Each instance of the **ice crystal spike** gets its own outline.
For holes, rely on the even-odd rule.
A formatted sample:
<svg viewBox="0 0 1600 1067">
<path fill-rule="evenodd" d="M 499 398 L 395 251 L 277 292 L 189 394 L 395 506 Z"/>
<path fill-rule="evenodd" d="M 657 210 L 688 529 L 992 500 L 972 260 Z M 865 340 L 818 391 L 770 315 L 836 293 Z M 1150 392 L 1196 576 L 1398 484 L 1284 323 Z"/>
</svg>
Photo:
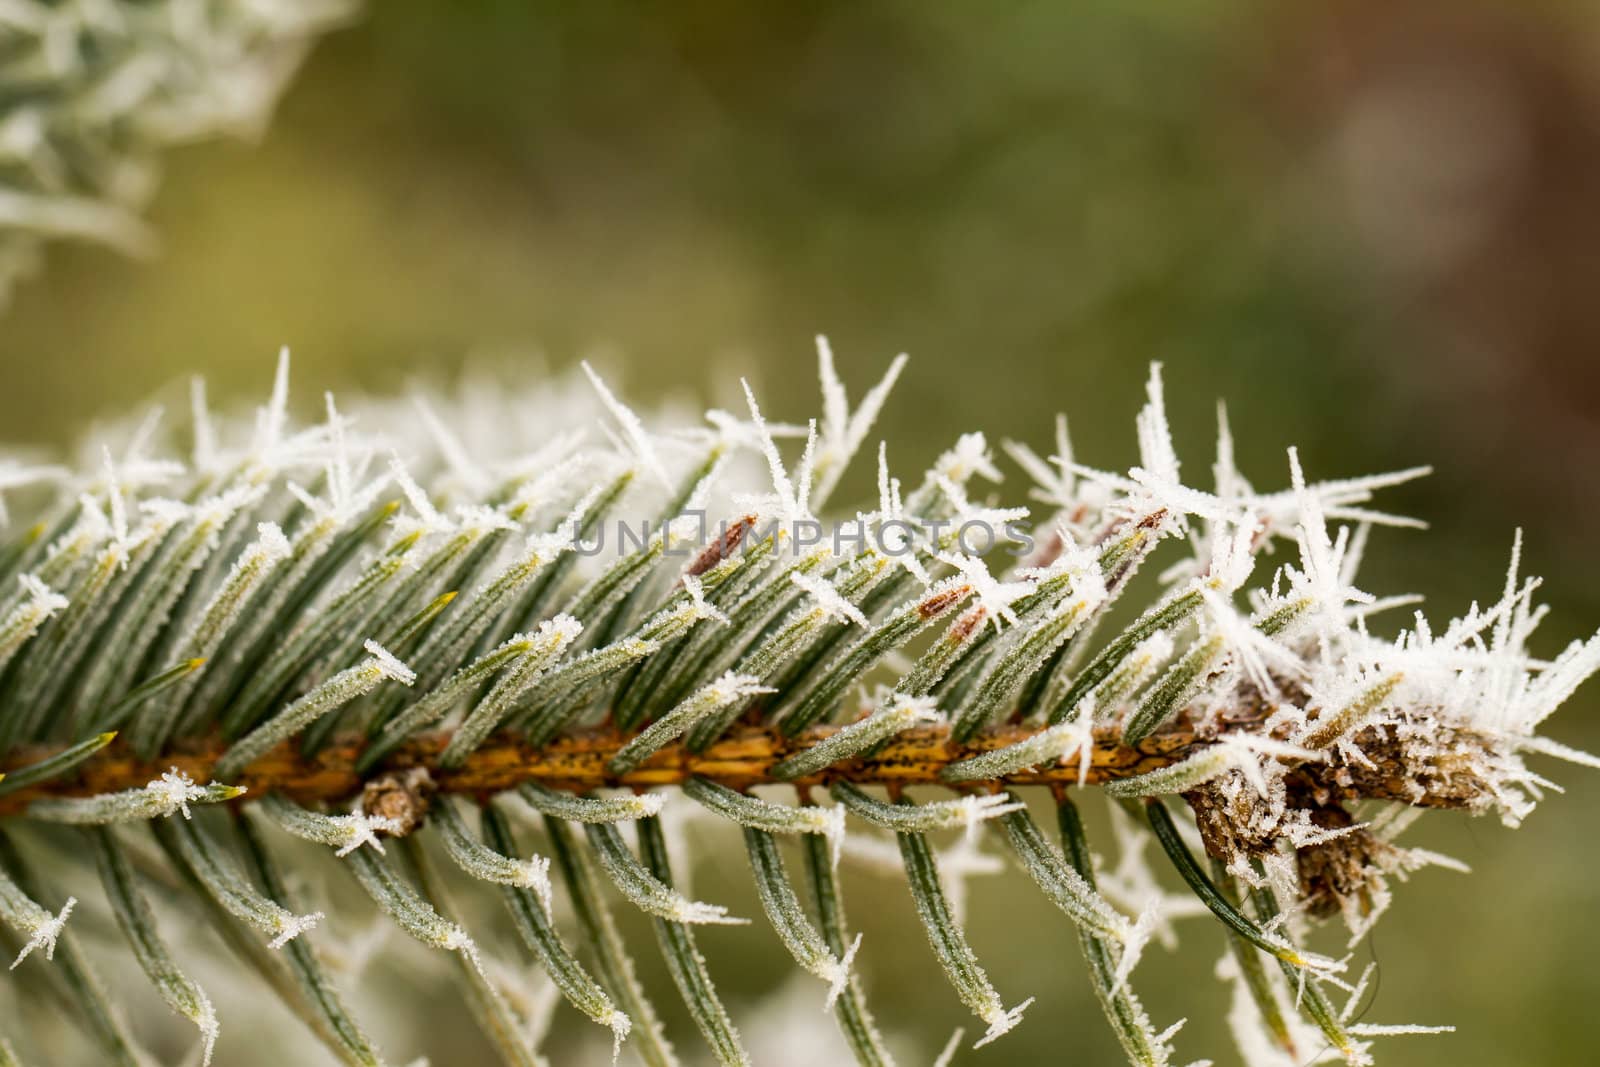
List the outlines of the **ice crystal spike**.
<svg viewBox="0 0 1600 1067">
<path fill-rule="evenodd" d="M 328 815 L 307 810 L 276 794 L 265 797 L 258 810 L 293 836 L 335 848 L 337 857 L 343 858 L 365 844 L 381 854 L 385 851 L 378 833 L 399 833 L 403 828 L 399 821 L 391 817 L 357 812 L 340 815 Z"/>
<path fill-rule="evenodd" d="M 809 574 L 797 572 L 790 576 L 791 581 L 815 600 L 819 611 L 828 616 L 864 627 L 870 626 L 870 622 L 857 606 L 851 603 L 842 596 L 837 587 L 826 579 L 815 577 Z"/>
<path fill-rule="evenodd" d="M 856 411 L 850 412 L 846 390 L 835 369 L 832 349 L 827 339 L 819 335 L 816 339 L 823 398 L 823 407 L 820 440 L 814 459 L 815 482 L 811 494 L 812 505 L 820 508 L 832 494 L 845 470 L 864 442 L 908 360 L 906 355 L 897 356 L 879 382 L 869 390 Z"/>
<path fill-rule="evenodd" d="M 76 905 L 76 898 L 69 897 L 58 913 L 53 914 L 34 901 L 0 867 L 0 921 L 25 939 L 18 954 L 9 967 L 13 970 L 33 952 L 38 951 L 47 959 L 53 960 L 57 942 L 68 918 Z"/>
<path fill-rule="evenodd" d="M 69 606 L 69 600 L 52 590 L 35 575 L 23 574 L 17 579 L 27 598 L 23 602 L 15 605 L 0 623 L 0 665 L 4 664 L 25 643 L 36 634 L 39 629 L 48 619 Z"/>
<path fill-rule="evenodd" d="M 1316 924 L 1338 918 L 1353 939 L 1368 934 L 1404 878 L 1450 860 L 1398 840 L 1419 811 L 1448 807 L 1518 823 L 1554 790 L 1538 761 L 1600 762 L 1540 733 L 1552 713 L 1600 666 L 1600 635 L 1558 651 L 1537 648 L 1539 582 L 1522 574 L 1520 532 L 1497 594 L 1447 622 L 1416 613 L 1393 640 L 1374 634 L 1366 620 L 1413 598 L 1366 591 L 1358 565 L 1403 518 L 1381 511 L 1380 492 L 1423 471 L 1314 482 L 1291 448 L 1276 487 L 1259 492 L 1238 467 L 1229 420 L 1221 416 L 1210 488 L 1190 486 L 1168 426 L 1166 385 L 1153 368 L 1136 425 L 1139 465 L 1122 474 L 1090 468 L 1060 422 L 1050 456 L 1006 442 L 1033 487 L 1004 483 L 983 434 L 963 434 L 917 479 L 893 471 L 879 442 L 876 497 L 830 530 L 827 506 L 902 370 L 898 360 L 853 410 L 828 346 L 819 341 L 822 412 L 793 424 L 771 423 L 747 390 L 748 418 L 709 413 L 710 431 L 631 410 L 591 374 L 527 394 L 322 403 L 319 422 L 294 420 L 286 351 L 253 423 L 213 415 L 196 385 L 189 432 L 147 416 L 127 441 L 96 442 L 83 472 L 0 460 L 13 523 L 0 529 L 0 794 L 0 885 L 0 920 L 29 968 L 53 967 L 71 1011 L 107 1063 L 147 1061 L 76 945 L 102 934 L 25 861 L 48 835 L 28 821 L 79 824 L 133 958 L 169 1006 L 200 1028 L 208 1056 L 218 1014 L 168 950 L 133 871 L 156 877 L 219 933 L 341 1063 L 381 1062 L 339 992 L 320 911 L 290 900 L 309 841 L 331 851 L 377 912 L 443 957 L 494 1048 L 513 1063 L 535 1063 L 544 1006 L 486 933 L 480 897 L 496 898 L 555 991 L 651 1067 L 680 1063 L 639 981 L 608 894 L 645 914 L 697 1031 L 719 1063 L 749 1061 L 693 927 L 743 922 L 692 894 L 672 845 L 744 853 L 777 950 L 824 984 L 813 990 L 860 1064 L 891 1064 L 860 979 L 881 964 L 845 923 L 839 866 L 857 864 L 907 874 L 932 955 L 992 1041 L 1024 1022 L 981 969 L 963 928 L 1008 845 L 1024 875 L 1077 930 L 1095 992 L 1130 1064 L 1168 1067 L 1177 1030 L 1154 1027 L 1133 990 L 1149 940 L 1174 948 L 1177 921 L 1210 916 L 1227 935 L 1238 1044 L 1266 1064 L 1329 1056 L 1369 1064 L 1380 1041 L 1436 1029 L 1353 1022 L 1366 985 L 1302 946 Z M 1070 787 L 1109 793 L 1114 858 L 1097 868 Z M 1035 784 L 1051 788 L 1060 847 L 1034 824 Z M 538 822 L 544 855 L 519 847 L 514 819 Z M 804 861 L 802 888 L 781 852 L 794 845 Z M 963 542 L 961 530 L 993 532 L 987 547 Z M 1174 866 L 1164 885 L 1145 857 Z M 926 835 L 958 831 L 939 853 Z M 1007 491 L 1043 509 L 1006 507 Z"/>
<path fill-rule="evenodd" d="M 586 361 L 580 365 L 607 409 L 620 426 L 634 459 L 653 474 L 664 487 L 671 488 L 671 482 L 639 417 L 617 399 Z"/>
</svg>

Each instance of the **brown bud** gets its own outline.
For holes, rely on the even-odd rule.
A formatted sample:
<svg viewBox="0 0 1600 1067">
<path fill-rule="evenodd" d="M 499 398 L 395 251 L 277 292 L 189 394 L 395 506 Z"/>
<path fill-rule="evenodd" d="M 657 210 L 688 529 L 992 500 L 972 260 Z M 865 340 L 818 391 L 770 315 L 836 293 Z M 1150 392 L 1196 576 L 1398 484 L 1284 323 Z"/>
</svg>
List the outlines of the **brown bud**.
<svg viewBox="0 0 1600 1067">
<path fill-rule="evenodd" d="M 731 525 L 693 560 L 686 572 L 688 576 L 697 577 L 731 556 L 757 521 L 757 516 L 752 513 L 744 516 Z"/>
<path fill-rule="evenodd" d="M 436 787 L 426 767 L 418 767 L 387 773 L 367 782 L 362 791 L 361 807 L 365 815 L 389 818 L 398 829 L 379 832 L 389 836 L 406 836 L 423 825 Z"/>
<path fill-rule="evenodd" d="M 917 610 L 921 618 L 925 620 L 935 619 L 952 608 L 972 592 L 971 586 L 963 584 L 931 594 L 918 604 Z"/>
</svg>

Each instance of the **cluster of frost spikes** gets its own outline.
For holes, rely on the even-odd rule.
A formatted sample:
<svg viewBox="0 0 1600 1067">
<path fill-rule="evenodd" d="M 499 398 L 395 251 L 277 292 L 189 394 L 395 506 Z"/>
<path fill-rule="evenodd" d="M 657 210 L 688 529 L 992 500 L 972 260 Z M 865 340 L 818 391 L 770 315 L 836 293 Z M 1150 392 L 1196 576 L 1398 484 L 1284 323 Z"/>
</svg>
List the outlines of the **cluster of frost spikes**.
<svg viewBox="0 0 1600 1067">
<path fill-rule="evenodd" d="M 9 0 L 0 7 L 0 78 L 9 89 L 0 130 L 0 305 L 15 280 L 35 268 L 42 245 L 55 240 L 89 241 L 137 255 L 150 253 L 157 239 L 137 215 L 156 185 L 161 152 L 168 146 L 219 135 L 256 136 L 314 38 L 355 14 L 356 0 Z"/>
<path fill-rule="evenodd" d="M 1175 948 L 1175 919 L 1209 912 L 1221 920 L 1252 1003 L 1233 1012 L 1255 1063 L 1275 1063 L 1313 1044 L 1352 1064 L 1369 1063 L 1371 1038 L 1422 1030 L 1352 1023 L 1345 963 L 1303 947 L 1316 921 L 1339 916 L 1359 938 L 1386 908 L 1393 881 L 1452 860 L 1396 843 L 1418 810 L 1445 806 L 1521 820 L 1549 785 L 1526 764 L 1535 754 L 1600 763 L 1537 734 L 1544 721 L 1600 663 L 1600 638 L 1541 661 L 1527 648 L 1542 615 L 1514 557 L 1500 599 L 1439 627 L 1420 614 L 1387 640 L 1368 621 L 1415 600 L 1364 592 L 1356 573 L 1373 528 L 1418 525 L 1372 506 L 1374 494 L 1424 471 L 1316 483 L 1289 449 L 1281 488 L 1258 492 L 1237 468 L 1223 417 L 1209 489 L 1185 482 L 1156 366 L 1137 423 L 1139 464 L 1115 474 L 1079 462 L 1062 419 L 1049 457 L 1012 442 L 1004 449 L 1033 480 L 1032 509 L 995 502 L 1002 475 L 982 434 L 963 433 L 917 477 L 902 479 L 870 432 L 902 361 L 853 407 L 826 342 L 819 345 L 822 417 L 796 426 L 771 421 L 747 385 L 744 414 L 708 411 L 703 425 L 675 426 L 636 413 L 590 368 L 521 390 L 471 381 L 451 395 L 321 405 L 315 423 L 292 418 L 287 355 L 254 418 L 215 418 L 198 383 L 187 428 L 150 416 L 87 445 L 81 471 L 0 462 L 11 522 L 0 531 L 0 807 L 23 848 L 0 837 L 0 923 L 42 958 L 65 936 L 70 903 L 25 872 L 31 824 L 50 821 L 83 835 L 120 926 L 169 1007 L 215 1036 L 210 1001 L 168 954 L 125 844 L 131 824 L 148 824 L 177 879 L 290 958 L 318 1032 L 344 1062 L 379 1063 L 375 1048 L 294 936 L 327 937 L 290 904 L 276 840 L 284 834 L 331 849 L 374 907 L 421 944 L 452 952 L 488 1035 L 511 1063 L 538 1059 L 492 940 L 474 939 L 444 903 L 458 891 L 494 894 L 569 1004 L 656 1063 L 675 1064 L 604 901 L 613 895 L 648 915 L 703 1037 L 721 1063 L 749 1059 L 694 940 L 696 926 L 742 921 L 690 894 L 673 821 L 681 811 L 740 832 L 717 840 L 746 854 L 763 913 L 862 1063 L 889 1063 L 853 969 L 874 956 L 848 928 L 838 893 L 840 863 L 886 867 L 904 882 L 938 968 L 992 1041 L 1020 1024 L 1025 992 L 996 987 L 964 932 L 1004 848 L 1075 930 L 1107 1019 L 1132 1064 L 1168 1067 L 1176 1052 L 1134 995 L 1148 941 Z M 463 768 L 572 736 L 618 738 L 603 781 L 650 786 L 688 765 L 702 768 L 675 792 L 571 791 L 563 778 L 527 780 L 464 804 L 448 784 Z M 1142 745 L 1154 737 L 1186 758 L 1106 784 L 1120 860 L 1098 867 L 1071 800 L 1058 795 L 1057 828 L 1039 826 L 1019 783 L 1035 768 L 1087 785 L 1107 744 Z M 45 789 L 13 820 L 7 792 L 72 774 L 112 741 L 148 765 L 189 767 L 89 797 Z M 931 768 L 956 797 L 885 797 L 851 780 L 853 768 L 929 737 L 951 761 Z M 765 773 L 778 786 L 754 795 L 716 759 L 688 761 L 746 722 L 793 742 Z M 288 765 L 314 767 L 340 744 L 363 787 L 317 804 L 271 788 Z M 833 527 L 819 517 L 859 453 L 877 458 L 877 498 Z M 518 845 L 528 811 L 537 813 L 549 856 Z M 1152 867 L 1165 859 L 1191 892 L 1175 896 Z M 553 872 L 578 908 L 553 908 Z M 114 1027 L 96 1036 L 115 1050 L 134 1040 Z M 604 983 L 582 964 L 578 950 L 605 962 Z M 246 819 L 206 809 L 242 798 Z M 215 747 L 208 781 L 192 753 Z M 778 844 L 800 843 L 802 873 Z"/>
</svg>

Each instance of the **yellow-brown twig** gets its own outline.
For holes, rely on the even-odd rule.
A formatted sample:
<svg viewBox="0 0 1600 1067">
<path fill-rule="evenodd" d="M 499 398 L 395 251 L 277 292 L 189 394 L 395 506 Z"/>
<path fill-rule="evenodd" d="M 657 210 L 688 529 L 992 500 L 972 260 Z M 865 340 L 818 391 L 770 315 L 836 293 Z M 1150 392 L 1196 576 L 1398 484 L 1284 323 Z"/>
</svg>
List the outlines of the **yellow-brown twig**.
<svg viewBox="0 0 1600 1067">
<path fill-rule="evenodd" d="M 738 726 L 700 754 L 672 744 L 624 776 L 609 775 L 605 765 L 630 737 L 612 730 L 579 730 L 538 749 L 512 736 L 494 736 L 456 770 L 438 770 L 437 759 L 449 738 L 445 733 L 419 735 L 395 750 L 367 779 L 387 771 L 427 767 L 439 791 L 488 795 L 528 782 L 577 791 L 610 786 L 645 787 L 676 784 L 697 775 L 737 788 L 776 782 L 769 771 L 781 760 L 822 740 L 839 727 L 819 724 L 791 739 L 768 727 Z M 907 730 L 870 757 L 842 761 L 823 773 L 791 782 L 805 787 L 844 777 L 853 783 L 903 786 L 941 783 L 940 771 L 955 761 L 1022 741 L 1037 728 L 1019 724 L 993 727 L 965 745 L 952 740 L 947 727 L 932 725 Z M 116 742 L 68 775 L 0 797 L 0 816 L 19 814 L 34 800 L 47 796 L 83 796 L 138 787 L 174 767 L 200 782 L 208 781 L 223 744 L 216 740 L 192 743 L 155 760 L 144 760 Z M 354 769 L 364 743 L 360 735 L 342 735 L 309 758 L 292 742 L 280 746 L 252 764 L 237 781 L 256 797 L 276 790 L 302 803 L 345 800 L 360 792 L 365 780 Z M 1113 729 L 1097 733 L 1086 782 L 1096 785 L 1169 766 L 1208 743 L 1180 724 L 1133 747 L 1122 745 Z M 1051 765 L 968 786 L 979 789 L 1003 785 L 1076 784 L 1079 764 L 1075 757 L 1063 765 Z M 1363 796 L 1405 800 L 1425 806 L 1460 807 L 1458 798 L 1411 796 L 1400 781 L 1370 775 L 1357 791 Z M 51 754 L 48 748 L 17 753 L 8 763 L 20 767 Z"/>
</svg>

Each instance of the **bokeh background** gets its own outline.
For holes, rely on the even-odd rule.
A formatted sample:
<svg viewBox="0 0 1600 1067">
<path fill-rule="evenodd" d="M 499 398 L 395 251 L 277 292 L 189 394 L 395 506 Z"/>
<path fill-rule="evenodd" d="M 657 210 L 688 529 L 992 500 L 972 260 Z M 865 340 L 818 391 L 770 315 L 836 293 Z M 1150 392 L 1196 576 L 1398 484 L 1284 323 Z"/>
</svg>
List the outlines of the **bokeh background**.
<svg viewBox="0 0 1600 1067">
<path fill-rule="evenodd" d="M 1298 443 L 1314 477 L 1434 463 L 1438 474 L 1387 499 L 1435 528 L 1376 537 L 1365 587 L 1424 592 L 1439 615 L 1497 591 L 1514 526 L 1526 527 L 1530 569 L 1550 577 L 1547 653 L 1600 624 L 1600 361 L 1600 18 L 1589 3 L 1089 1 L 760 5 L 704 0 L 674 4 L 384 1 L 318 47 L 259 144 L 209 143 L 173 152 L 150 214 L 164 247 L 150 263 L 59 245 L 0 320 L 0 441 L 63 450 L 89 423 L 201 370 L 224 402 L 263 394 L 277 345 L 294 348 L 298 399 L 309 408 L 323 389 L 400 391 L 416 380 L 447 383 L 469 366 L 523 378 L 597 357 L 634 404 L 721 398 L 739 373 L 753 377 L 780 417 L 803 418 L 814 409 L 812 334 L 826 332 L 857 391 L 903 350 L 913 361 L 880 426 L 904 467 L 930 459 L 962 428 L 1046 444 L 1055 412 L 1068 412 L 1081 456 L 1101 466 L 1128 464 L 1147 362 L 1164 360 L 1181 455 L 1204 482 L 1217 398 L 1227 398 L 1245 471 L 1262 487 L 1287 482 L 1283 446 Z M 1472 863 L 1474 875 L 1421 872 L 1359 955 L 1381 961 L 1377 1022 L 1455 1022 L 1457 1036 L 1387 1042 L 1381 1061 L 1426 1066 L 1590 1063 L 1600 950 L 1600 861 L 1592 853 L 1600 774 L 1562 768 L 1566 787 L 1516 833 L 1448 816 L 1429 818 L 1417 838 Z M 1023 1028 L 957 1063 L 1119 1062 L 1088 990 L 1072 932 L 1016 877 L 974 882 L 972 939 L 1006 996 L 1039 995 Z M 889 880 L 852 885 L 876 1010 L 910 1063 L 931 1061 L 962 1009 L 936 976 L 903 888 Z M 776 1041 L 769 1063 L 829 1062 L 823 1018 L 782 1013 L 776 942 L 750 931 L 704 939 L 735 1014 Z M 1158 1021 L 1189 1016 L 1181 1051 L 1235 1063 L 1209 970 L 1221 941 L 1203 922 L 1189 925 L 1179 957 L 1143 965 L 1139 984 Z M 409 1051 L 452 1066 L 483 1055 L 460 1003 L 445 994 L 408 1022 Z M 1600 686 L 1590 685 L 1552 727 L 1559 740 L 1600 748 Z M 751 909 L 740 856 L 699 870 L 698 893 Z M 577 1017 L 562 1011 L 552 1047 L 564 1063 L 605 1055 L 566 1038 Z M 648 982 L 666 988 L 644 927 L 637 927 Z M 223 1063 L 253 1061 L 238 1038 Z"/>
</svg>

